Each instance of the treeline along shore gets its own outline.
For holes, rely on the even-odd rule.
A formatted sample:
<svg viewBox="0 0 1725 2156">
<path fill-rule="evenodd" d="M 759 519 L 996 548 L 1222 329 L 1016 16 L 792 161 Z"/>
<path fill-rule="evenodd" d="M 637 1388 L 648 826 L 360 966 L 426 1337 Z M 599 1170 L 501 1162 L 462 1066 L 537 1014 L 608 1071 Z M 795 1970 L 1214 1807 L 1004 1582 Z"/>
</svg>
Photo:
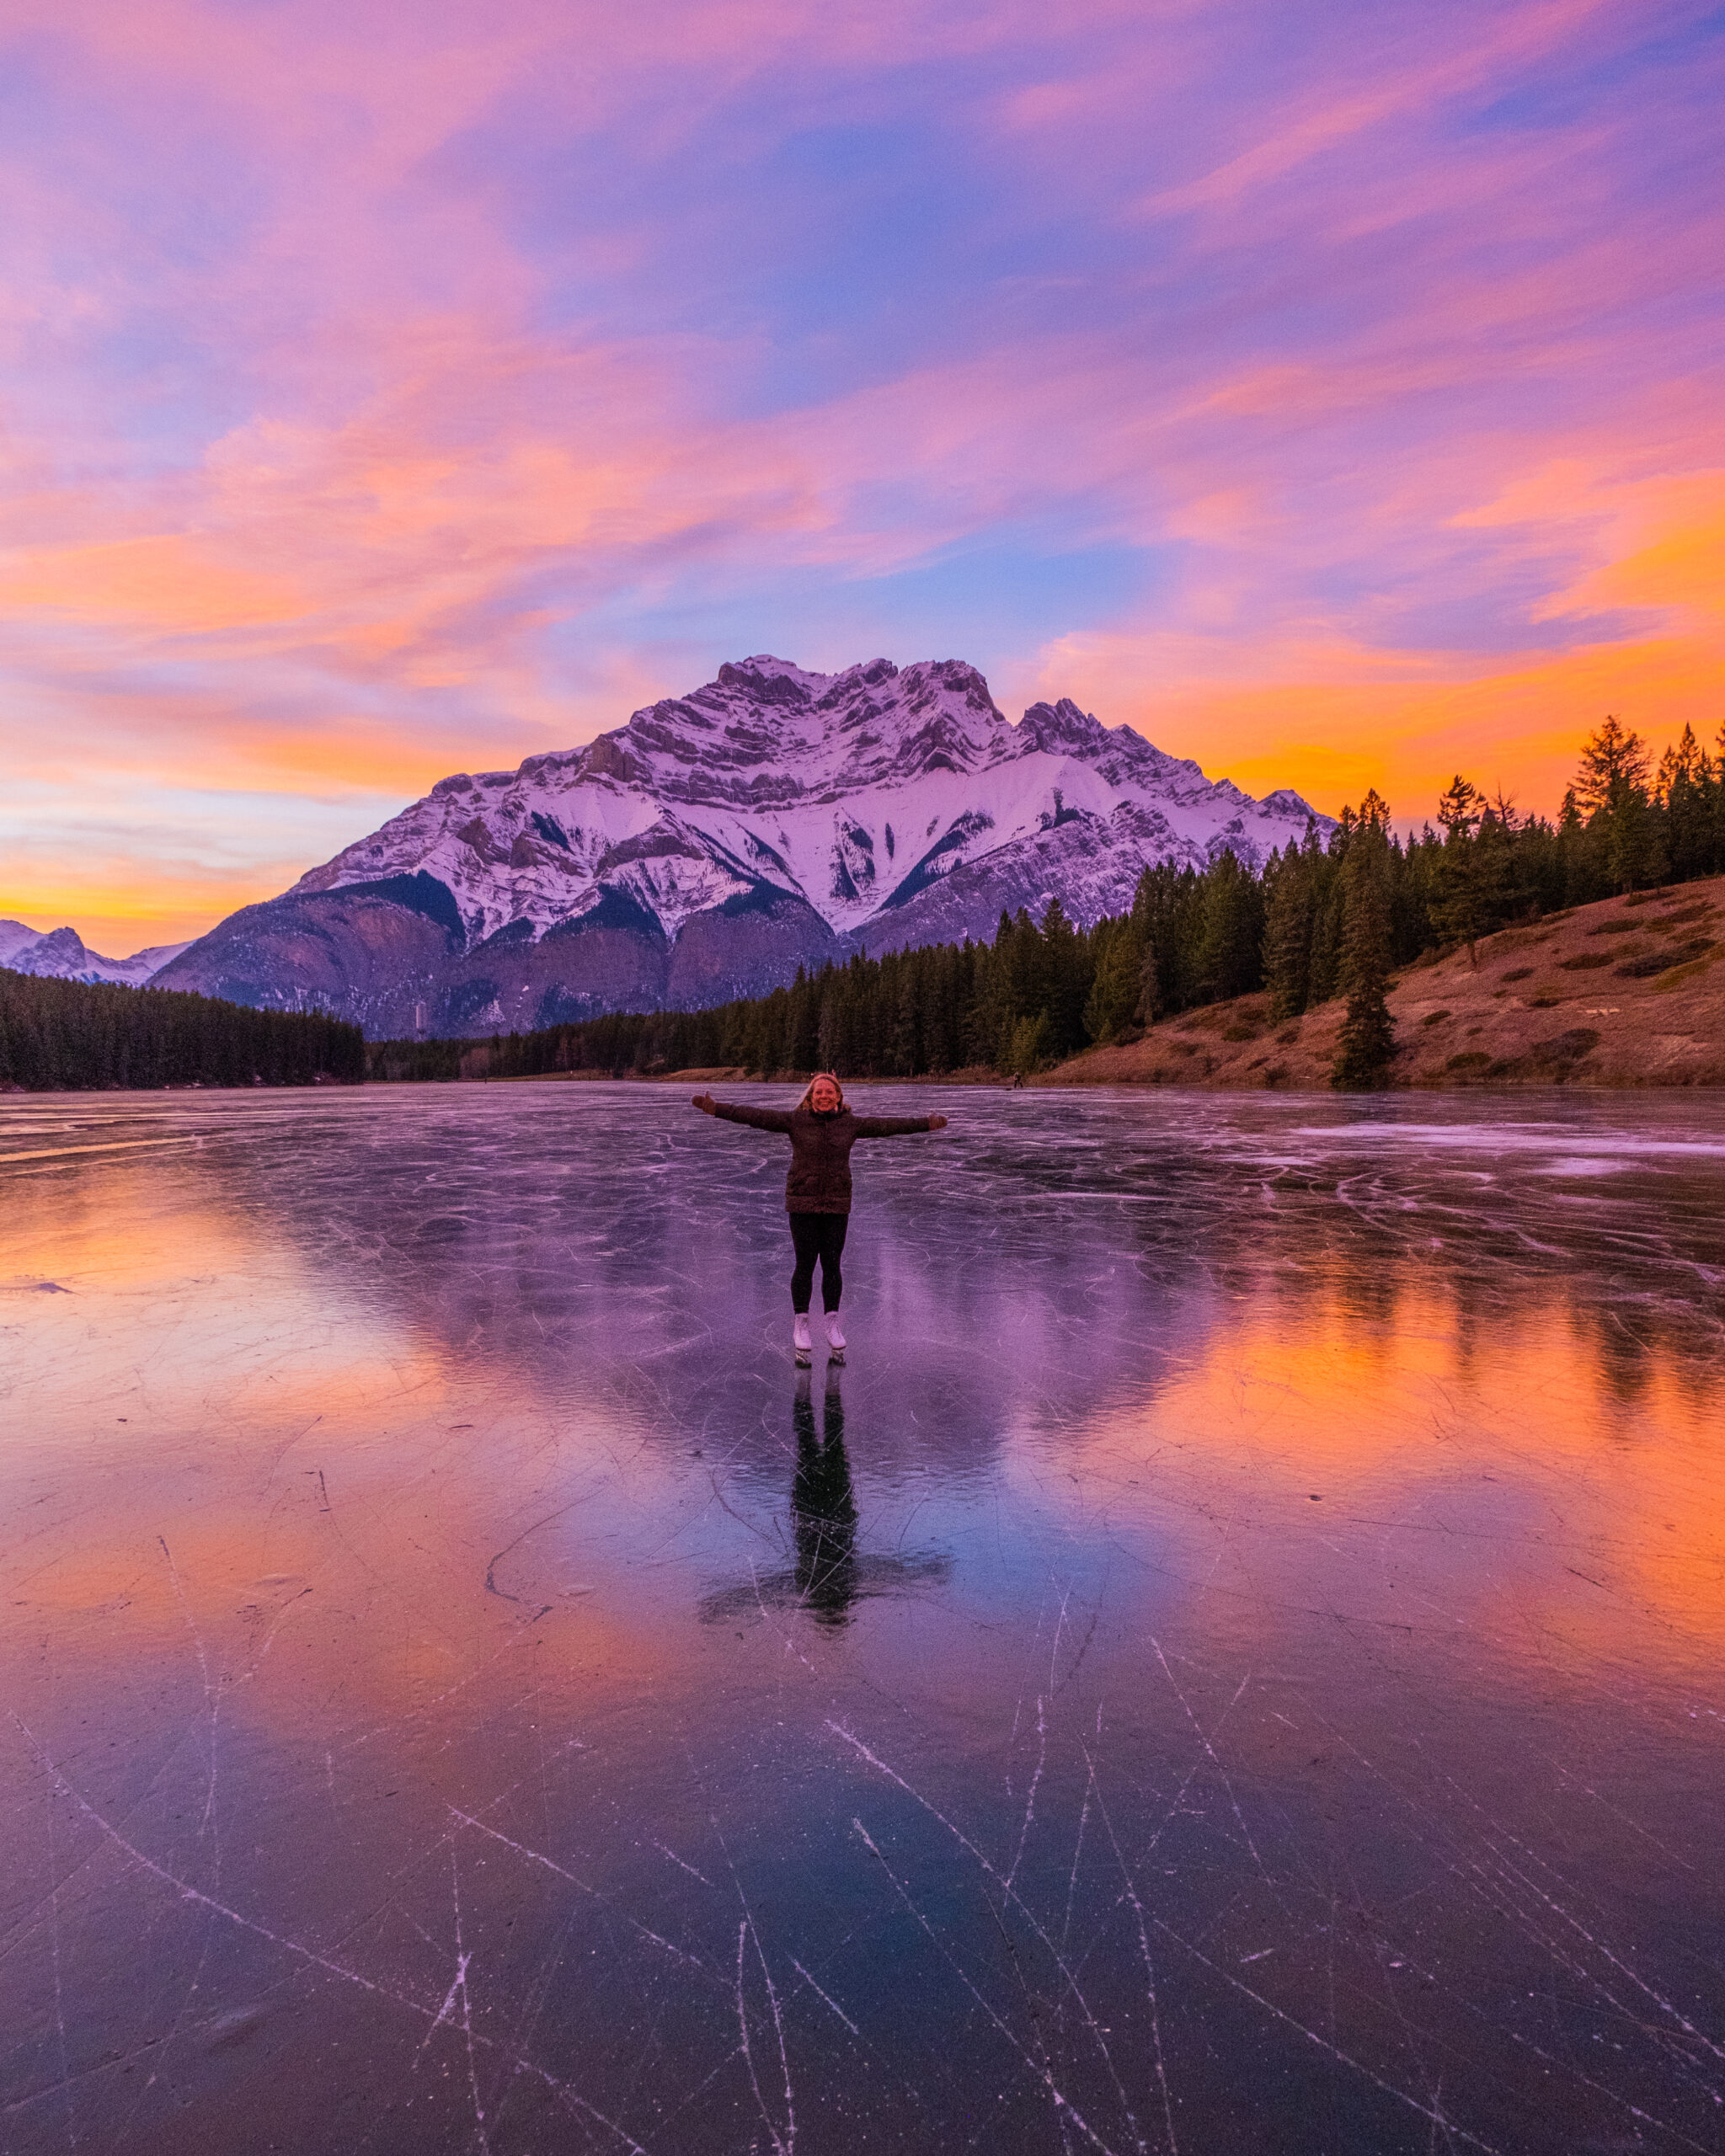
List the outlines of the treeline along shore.
<svg viewBox="0 0 1725 2156">
<path fill-rule="evenodd" d="M 365 1041 L 359 1027 L 321 1014 L 264 1011 L 195 994 L 39 978 L 0 969 L 0 1091 L 150 1089 L 197 1084 L 206 1086 L 286 1086 L 356 1081 L 365 1077 Z"/>
<path fill-rule="evenodd" d="M 1725 873 L 1725 728 L 1715 757 L 1686 731 L 1655 770 L 1639 737 L 1610 718 L 1587 741 L 1557 821 L 1524 815 L 1459 775 L 1438 803 L 1437 820 L 1404 843 L 1390 830 L 1390 806 L 1373 792 L 1324 840 L 1315 828 L 1255 873 L 1225 851 L 1204 869 L 1147 868 L 1128 912 L 1080 930 L 1053 904 L 1040 918 L 1002 915 L 993 942 L 928 947 L 800 974 L 788 988 L 704 1011 L 622 1013 L 485 1040 L 371 1043 L 369 1075 L 394 1080 L 592 1075 L 654 1076 L 702 1069 L 786 1077 L 828 1067 L 847 1077 L 1043 1076 L 1073 1082 L 1327 1083 L 1347 1087 L 1601 1075 L 1581 1038 L 1599 1025 L 1555 1028 L 1544 1016 L 1605 969 L 1621 998 L 1643 986 L 1658 991 L 1667 1043 L 1687 1002 L 1699 1006 L 1701 1049 L 1725 1052 L 1701 980 L 1724 951 L 1725 919 L 1712 895 L 1689 908 L 1648 905 L 1651 895 Z M 1525 1053 L 1506 1036 L 1502 1054 L 1465 1046 L 1433 1064 L 1436 1022 L 1421 1002 L 1415 1043 L 1397 1014 L 1416 972 L 1453 961 L 1476 982 L 1487 942 L 1514 933 L 1541 940 L 1608 900 L 1615 947 L 1593 943 L 1554 962 L 1571 970 L 1515 995 L 1537 969 L 1507 967 L 1502 999 L 1527 1014 Z M 1190 1015 L 1239 1005 L 1223 1031 L 1237 1050 L 1278 1032 L 1295 1055 L 1157 1053 Z M 1608 1082 L 1698 1082 L 1725 1080 L 1725 1061 L 1648 1050 L 1642 1070 L 1630 1040 Z M 1621 1017 L 1602 1003 L 1594 981 L 1589 1017 Z M 1565 1049 L 1541 1050 L 1541 1027 Z"/>
</svg>

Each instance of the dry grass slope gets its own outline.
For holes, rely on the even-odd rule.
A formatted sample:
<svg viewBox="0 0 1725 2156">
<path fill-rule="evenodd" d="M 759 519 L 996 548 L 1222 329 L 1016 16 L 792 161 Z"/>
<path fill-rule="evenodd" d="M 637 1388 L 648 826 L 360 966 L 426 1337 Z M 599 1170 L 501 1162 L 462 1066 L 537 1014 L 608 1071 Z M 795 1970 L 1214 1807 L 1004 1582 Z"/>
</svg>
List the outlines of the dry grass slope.
<svg viewBox="0 0 1725 2156">
<path fill-rule="evenodd" d="M 1410 968 L 1394 979 L 1389 997 L 1398 1048 L 1390 1081 L 1396 1088 L 1563 1083 L 1611 1086 L 1725 1085 L 1725 877 L 1598 903 L 1500 932 L 1478 944 L 1475 965 L 1463 949 Z M 1042 1083 L 1161 1085 L 1300 1090 L 1327 1086 L 1343 1009 L 1339 999 L 1274 1028 L 1262 993 L 1162 1021 L 1135 1043 L 1091 1049 L 1057 1067 Z"/>
</svg>

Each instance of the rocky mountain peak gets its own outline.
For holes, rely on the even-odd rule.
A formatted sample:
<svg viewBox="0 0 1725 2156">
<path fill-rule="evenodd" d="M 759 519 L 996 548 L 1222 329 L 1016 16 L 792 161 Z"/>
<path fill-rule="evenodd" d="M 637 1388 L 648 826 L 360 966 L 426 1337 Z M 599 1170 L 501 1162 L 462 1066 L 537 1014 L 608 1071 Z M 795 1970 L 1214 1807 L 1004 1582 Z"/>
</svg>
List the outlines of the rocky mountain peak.
<svg viewBox="0 0 1725 2156">
<path fill-rule="evenodd" d="M 761 654 L 722 665 L 713 687 L 738 690 L 758 702 L 784 705 L 808 705 L 825 692 L 835 677 L 804 670 L 771 654 Z"/>
<path fill-rule="evenodd" d="M 89 954 L 78 933 L 68 925 L 45 933 L 35 945 L 31 953 L 37 973 L 72 978 L 87 966 Z"/>
<path fill-rule="evenodd" d="M 590 744 L 581 761 L 586 776 L 651 784 L 662 797 L 692 803 L 792 803 L 934 771 L 969 771 L 1014 754 L 1016 738 L 978 670 L 959 660 L 922 662 L 901 669 L 882 657 L 830 675 L 761 654 L 722 666 L 714 680 L 681 697 L 665 699 L 633 712 L 626 725 Z"/>
<path fill-rule="evenodd" d="M 1021 731 L 1039 747 L 1057 753 L 1099 753 L 1109 744 L 1110 734 L 1092 715 L 1085 713 L 1071 699 L 1064 697 L 1056 703 L 1038 702 L 1027 709 L 1021 723 Z"/>
<path fill-rule="evenodd" d="M 142 985 L 188 947 L 185 943 L 147 948 L 125 959 L 112 959 L 88 949 L 77 931 L 69 926 L 39 932 L 16 921 L 0 921 L 0 966 L 35 976 L 93 983 Z"/>
</svg>

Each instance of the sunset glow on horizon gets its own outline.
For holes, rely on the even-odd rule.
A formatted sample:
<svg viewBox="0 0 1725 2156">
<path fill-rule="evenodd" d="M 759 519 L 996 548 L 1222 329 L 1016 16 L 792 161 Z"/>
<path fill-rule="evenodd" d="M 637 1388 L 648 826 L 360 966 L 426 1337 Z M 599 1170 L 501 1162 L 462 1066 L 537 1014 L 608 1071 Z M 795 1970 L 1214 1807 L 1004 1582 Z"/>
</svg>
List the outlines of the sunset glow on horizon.
<svg viewBox="0 0 1725 2156">
<path fill-rule="evenodd" d="M 1290 785 L 1332 814 L 1374 785 L 1415 823 L 1455 771 L 1554 813 L 1582 737 L 1610 710 L 1660 749 L 1688 723 L 1712 749 L 1725 721 L 1725 223 L 1720 182 L 1725 19 L 1710 5 L 1566 0 L 1291 11 L 1219 0 L 798 8 L 779 0 L 337 8 L 324 0 L 14 0 L 0 36 L 0 916 L 73 927 L 110 955 L 195 934 L 358 838 L 441 777 L 575 744 L 755 651 L 831 670 L 875 656 L 969 659 L 1007 713 L 1062 694 L 1257 792 Z"/>
</svg>

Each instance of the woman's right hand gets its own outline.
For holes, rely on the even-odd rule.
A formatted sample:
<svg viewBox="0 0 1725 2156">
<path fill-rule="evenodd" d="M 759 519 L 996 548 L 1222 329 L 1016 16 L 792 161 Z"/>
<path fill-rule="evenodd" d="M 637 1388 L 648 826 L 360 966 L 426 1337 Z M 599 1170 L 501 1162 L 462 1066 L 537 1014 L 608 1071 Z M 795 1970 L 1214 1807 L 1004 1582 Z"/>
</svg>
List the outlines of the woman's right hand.
<svg viewBox="0 0 1725 2156">
<path fill-rule="evenodd" d="M 692 1105 L 698 1110 L 709 1116 L 715 1115 L 717 1104 L 711 1093 L 700 1093 L 692 1097 Z"/>
</svg>

